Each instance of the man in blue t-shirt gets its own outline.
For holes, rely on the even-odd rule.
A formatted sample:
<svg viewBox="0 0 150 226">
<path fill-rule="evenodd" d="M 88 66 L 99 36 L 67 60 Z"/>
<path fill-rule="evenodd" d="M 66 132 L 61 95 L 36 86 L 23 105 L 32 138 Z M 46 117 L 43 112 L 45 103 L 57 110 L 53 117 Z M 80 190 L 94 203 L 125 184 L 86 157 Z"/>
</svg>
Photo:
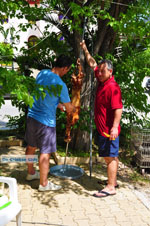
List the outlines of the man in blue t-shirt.
<svg viewBox="0 0 150 226">
<path fill-rule="evenodd" d="M 34 98 L 34 102 L 32 108 L 29 108 L 28 112 L 27 125 L 25 137 L 26 143 L 27 141 L 26 155 L 34 155 L 37 148 L 41 149 L 40 150 L 39 165 L 40 173 L 33 168 L 33 163 L 27 163 L 28 168 L 28 172 L 26 180 L 30 181 L 36 179 L 40 179 L 40 184 L 38 190 L 41 191 L 53 190 L 57 190 L 61 188 L 61 186 L 54 184 L 48 180 L 49 166 L 49 161 L 51 153 L 56 152 L 56 110 L 58 107 L 62 111 L 66 110 L 67 113 L 71 113 L 75 112 L 75 107 L 71 103 L 68 91 L 66 84 L 62 81 L 61 77 L 67 73 L 70 69 L 72 64 L 71 60 L 68 56 L 62 55 L 56 60 L 55 65 L 52 70 L 48 69 L 44 69 L 37 75 L 36 82 L 38 84 L 50 88 L 50 94 L 47 89 L 45 91 L 46 95 L 44 99 L 41 96 L 38 100 Z"/>
</svg>

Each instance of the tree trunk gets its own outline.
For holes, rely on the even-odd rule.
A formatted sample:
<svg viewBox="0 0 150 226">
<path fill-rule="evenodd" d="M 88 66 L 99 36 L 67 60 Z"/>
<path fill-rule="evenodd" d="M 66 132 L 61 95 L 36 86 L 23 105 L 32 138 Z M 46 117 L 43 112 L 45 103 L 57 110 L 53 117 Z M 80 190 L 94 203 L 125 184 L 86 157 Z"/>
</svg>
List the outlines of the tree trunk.
<svg viewBox="0 0 150 226">
<path fill-rule="evenodd" d="M 84 111 L 89 112 L 89 109 L 91 108 L 92 120 L 94 120 L 94 99 L 96 87 L 96 81 L 94 81 L 93 86 L 94 86 L 92 91 L 91 86 L 91 75 L 93 78 L 93 73 L 87 64 L 85 69 L 84 67 L 85 78 L 84 76 L 84 78 L 81 95 L 81 111 Z M 89 151 L 90 147 L 90 132 L 89 128 L 93 125 L 90 125 L 90 120 L 87 120 L 87 118 L 83 118 L 85 119 L 82 119 L 82 126 L 86 126 L 88 128 L 88 132 L 80 129 L 80 125 L 77 129 L 72 129 L 71 134 L 72 139 L 70 145 L 73 150 L 84 150 L 85 152 Z M 89 113 L 89 117 L 90 117 L 90 113 Z M 82 112 L 79 113 L 82 114 Z M 80 118 L 80 115 L 79 116 Z"/>
<path fill-rule="evenodd" d="M 83 151 L 87 152 L 89 150 L 90 144 L 89 133 L 85 131 L 81 131 L 80 128 L 76 128 L 78 129 L 74 129 L 72 132 L 72 139 L 70 143 L 70 145 L 73 151 Z"/>
<path fill-rule="evenodd" d="M 94 43 L 93 50 L 94 48 L 94 55 L 97 54 L 104 57 L 106 53 L 110 52 L 112 50 L 116 35 L 115 31 L 109 26 L 107 24 L 109 20 L 108 19 L 104 20 L 98 19 L 98 27 L 96 39 Z M 81 55 L 81 61 L 84 67 L 83 68 L 85 74 L 81 95 L 81 104 L 82 108 L 86 111 L 91 105 L 92 116 L 92 120 L 94 120 L 94 99 L 96 87 L 96 82 L 94 79 L 93 90 L 91 90 L 91 76 L 92 72 L 86 63 L 85 58 L 83 52 Z M 85 131 L 81 131 L 80 128 L 72 130 L 72 140 L 70 144 L 73 150 L 82 150 L 86 151 L 86 152 L 90 150 L 90 138 L 89 133 Z M 109 14 L 115 18 L 117 20 L 119 16 L 120 12 L 126 12 L 128 8 L 128 4 L 135 1 L 133 0 L 126 0 L 120 1 L 122 0 L 117 0 L 119 1 L 115 1 L 119 4 L 114 4 L 112 3 L 110 8 L 109 10 Z M 84 122 L 85 124 L 89 123 L 89 128 L 91 127 L 90 123 L 85 120 Z M 79 54 L 79 50 L 77 47 L 76 54 L 78 52 Z M 75 39 L 77 40 L 77 38 L 79 42 L 79 36 Z M 77 46 L 78 48 L 79 47 L 79 43 L 78 42 Z M 93 129 L 92 134 L 93 135 L 94 134 L 94 130 Z M 102 9 L 103 5 L 102 3 L 101 7 Z"/>
</svg>

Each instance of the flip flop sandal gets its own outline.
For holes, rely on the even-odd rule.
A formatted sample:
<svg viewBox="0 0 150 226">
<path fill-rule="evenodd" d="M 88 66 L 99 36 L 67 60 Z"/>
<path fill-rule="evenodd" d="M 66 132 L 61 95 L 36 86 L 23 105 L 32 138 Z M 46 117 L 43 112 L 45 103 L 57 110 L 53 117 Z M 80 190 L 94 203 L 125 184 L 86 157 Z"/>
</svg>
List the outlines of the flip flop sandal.
<svg viewBox="0 0 150 226">
<path fill-rule="evenodd" d="M 93 194 L 94 197 L 99 198 L 104 198 L 108 196 L 116 195 L 116 192 L 115 194 L 111 194 L 105 191 L 102 191 L 102 190 L 97 193 L 99 194 L 105 194 L 100 196 L 96 194 Z"/>
</svg>

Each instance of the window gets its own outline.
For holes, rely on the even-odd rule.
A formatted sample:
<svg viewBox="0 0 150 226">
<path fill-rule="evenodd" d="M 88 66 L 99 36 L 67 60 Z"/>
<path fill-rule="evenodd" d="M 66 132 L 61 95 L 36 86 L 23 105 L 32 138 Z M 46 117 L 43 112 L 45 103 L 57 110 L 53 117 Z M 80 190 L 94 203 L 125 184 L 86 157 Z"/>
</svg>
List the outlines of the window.
<svg viewBox="0 0 150 226">
<path fill-rule="evenodd" d="M 28 39 L 28 47 L 30 48 L 36 45 L 38 41 L 38 38 L 37 37 L 33 35 L 34 36 L 30 36 Z M 34 48 L 34 51 L 36 51 L 36 48 Z M 32 49 L 32 51 L 33 51 L 33 50 Z"/>
</svg>

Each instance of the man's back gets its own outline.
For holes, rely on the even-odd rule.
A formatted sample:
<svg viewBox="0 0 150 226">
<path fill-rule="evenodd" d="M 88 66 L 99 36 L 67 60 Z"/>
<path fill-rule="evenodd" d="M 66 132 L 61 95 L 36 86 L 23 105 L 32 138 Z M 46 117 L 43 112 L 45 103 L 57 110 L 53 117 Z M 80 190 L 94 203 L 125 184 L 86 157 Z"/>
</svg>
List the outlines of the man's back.
<svg viewBox="0 0 150 226">
<path fill-rule="evenodd" d="M 39 99 L 35 99 L 34 97 L 34 103 L 32 107 L 33 108 L 29 108 L 28 116 L 33 118 L 47 126 L 54 127 L 56 126 L 56 113 L 57 105 L 58 105 L 60 101 L 64 101 L 69 102 L 70 100 L 68 93 L 68 90 L 65 84 L 59 76 L 48 69 L 44 69 L 46 70 L 43 70 L 38 74 L 36 79 L 36 83 L 45 87 L 47 87 L 50 89 L 50 93 L 49 94 L 48 90 L 45 90 L 46 95 L 44 99 L 41 96 Z M 59 97 L 59 93 L 57 89 L 61 90 L 60 95 Z"/>
</svg>

